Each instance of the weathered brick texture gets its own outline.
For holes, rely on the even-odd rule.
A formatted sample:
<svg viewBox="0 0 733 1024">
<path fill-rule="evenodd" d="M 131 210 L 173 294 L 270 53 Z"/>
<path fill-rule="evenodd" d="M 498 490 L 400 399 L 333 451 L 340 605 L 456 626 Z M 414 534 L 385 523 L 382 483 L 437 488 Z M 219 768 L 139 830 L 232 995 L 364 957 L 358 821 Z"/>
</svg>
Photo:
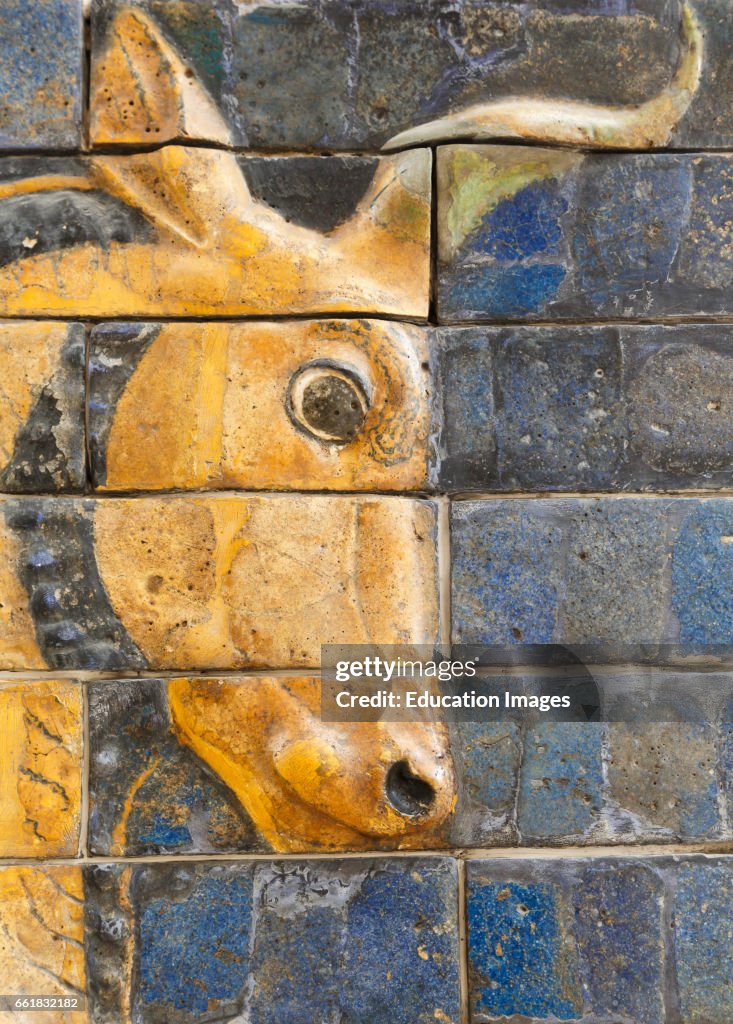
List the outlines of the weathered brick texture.
<svg viewBox="0 0 733 1024">
<path fill-rule="evenodd" d="M 438 151 L 439 197 L 439 271 L 438 315 L 441 322 L 653 318 L 731 313 L 730 286 L 733 276 L 731 237 L 733 165 L 729 154 L 595 154 L 512 146 L 443 147 Z"/>
<path fill-rule="evenodd" d="M 22 0 L 3 0 L 0 4 L 0 37 L 2 41 L 2 59 L 0 63 L 0 148 L 13 150 L 76 149 L 82 142 L 83 70 L 83 45 L 82 0 L 36 0 L 31 5 Z"/>
<path fill-rule="evenodd" d="M 19 499 L 3 502 L 2 552 L 0 666 L 11 669 L 63 668 L 68 669 L 202 669 L 319 667 L 322 642 L 430 644 L 438 637 L 438 603 L 434 546 L 435 514 L 431 503 L 399 498 L 363 497 L 239 496 L 99 499 Z"/>
<path fill-rule="evenodd" d="M 413 325 L 363 320 L 323 320 L 279 323 L 187 323 L 108 324 L 93 328 L 90 348 L 89 415 L 92 479 L 98 488 L 111 491 L 222 488 L 293 490 L 418 490 L 427 488 L 431 390 L 425 329 Z M 180 369 L 175 375 L 166 371 L 173 364 Z"/>
<path fill-rule="evenodd" d="M 0 719 L 3 741 L 0 751 L 0 774 L 3 784 L 0 794 L 0 857 L 74 857 L 78 854 L 81 814 L 83 702 L 80 684 L 72 680 L 49 680 L 15 683 L 6 681 L 0 684 Z"/>
<path fill-rule="evenodd" d="M 438 488 L 456 491 L 661 491 L 692 488 L 713 489 L 729 487 L 733 480 L 732 335 L 730 326 L 713 325 L 643 326 L 484 327 L 442 329 L 435 333 L 435 389 L 442 397 L 434 479 Z"/>
<path fill-rule="evenodd" d="M 729 969 L 723 952 L 731 922 L 731 863 L 728 858 L 684 860 L 583 860 L 560 863 L 528 861 L 479 861 L 468 864 L 468 912 L 471 979 L 471 1020 L 477 1022 L 500 1020 L 515 1014 L 533 1022 L 570 1019 L 597 1020 L 607 1024 L 624 1018 L 662 1024 L 674 1018 L 699 1022 L 725 1019 L 733 1009 Z"/>
<path fill-rule="evenodd" d="M 269 149 L 376 149 L 404 131 L 422 128 L 426 138 L 437 142 L 455 125 L 441 125 L 440 119 L 453 114 L 458 129 L 467 107 L 495 105 L 487 120 L 508 135 L 522 130 L 498 104 L 521 97 L 548 103 L 544 132 L 564 100 L 608 109 L 638 105 L 666 95 L 687 49 L 682 4 L 670 0 L 610 3 L 577 2 L 571 9 L 558 2 L 499 5 L 481 0 L 446 5 L 437 0 L 374 0 L 354 7 L 340 0 L 293 6 L 269 0 L 246 6 L 232 2 L 167 4 L 154 0 L 105 0 L 94 5 L 92 21 L 92 138 L 97 143 L 144 143 L 191 138 Z M 699 72 L 693 77 L 692 93 L 659 139 L 677 147 L 729 145 L 733 128 L 728 105 L 729 10 L 723 0 L 698 0 L 693 10 L 705 43 Z M 182 77 L 187 69 L 206 91 L 205 99 L 186 103 L 192 85 Z M 172 97 L 159 79 L 165 73 L 183 78 Z M 129 56 L 145 55 L 137 75 L 130 71 Z M 604 143 L 589 133 L 587 141 Z"/>
<path fill-rule="evenodd" d="M 311 159 L 282 157 L 265 160 L 207 148 L 170 146 L 150 151 L 74 159 L 0 160 L 0 191 L 6 196 L 6 215 L 0 234 L 0 315 L 90 317 L 321 314 L 331 312 L 374 313 L 421 318 L 428 314 L 431 152 L 425 148 L 387 156 Z M 345 180 L 338 204 L 329 199 L 335 182 Z"/>
<path fill-rule="evenodd" d="M 601 498 L 489 500 L 456 503 L 452 513 L 453 574 L 452 579 L 453 638 L 461 643 L 591 644 L 601 642 L 629 645 L 729 645 L 733 636 L 733 623 L 727 610 L 733 594 L 730 571 L 733 504 L 726 498 L 605 497 Z"/>
<path fill-rule="evenodd" d="M 0 995 L 89 1000 L 46 1010 L 50 1024 L 557 1024 L 728 1024 L 733 1017 L 733 723 L 733 304 L 733 13 L 725 0 L 506 0 L 253 0 L 91 0 L 47 0 L 0 2 Z M 322 712 L 322 643 L 445 653 L 476 644 L 478 694 L 573 694 L 572 710 L 347 721 Z M 1 1004 L 0 1021 L 36 1024 L 37 1007 Z"/>
</svg>

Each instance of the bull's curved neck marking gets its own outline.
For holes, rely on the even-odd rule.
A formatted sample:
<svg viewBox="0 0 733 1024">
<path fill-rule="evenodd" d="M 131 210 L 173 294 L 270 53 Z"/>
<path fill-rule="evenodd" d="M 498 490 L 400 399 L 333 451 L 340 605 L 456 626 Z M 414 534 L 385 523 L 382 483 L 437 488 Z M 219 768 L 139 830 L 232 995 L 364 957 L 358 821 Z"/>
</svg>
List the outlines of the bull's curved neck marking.
<svg viewBox="0 0 733 1024">
<path fill-rule="evenodd" d="M 63 669 L 147 668 L 145 658 L 129 636 L 113 609 L 99 574 L 94 553 L 93 502 L 84 500 L 51 504 L 45 499 L 8 500 L 4 508 L 7 525 L 18 539 L 20 546 L 18 576 L 27 593 L 39 647 L 49 667 Z"/>
<path fill-rule="evenodd" d="M 160 333 L 162 324 L 115 323 L 96 327 L 93 334 L 94 343 L 90 355 L 90 380 L 93 384 L 89 404 L 89 441 L 94 486 L 103 486 L 107 481 L 107 446 L 117 404 L 141 360 Z"/>
<path fill-rule="evenodd" d="M 597 148 L 642 149 L 665 145 L 688 108 L 699 86 L 703 57 L 703 34 L 693 9 L 686 3 L 682 11 L 681 29 L 683 52 L 678 68 L 668 87 L 655 97 L 639 105 L 627 106 L 608 106 L 557 99 L 546 99 L 529 96 L 515 97 L 473 105 L 459 112 L 402 132 L 387 142 L 383 148 L 387 150 L 459 139 L 480 141 L 512 139 L 554 144 Z"/>
</svg>

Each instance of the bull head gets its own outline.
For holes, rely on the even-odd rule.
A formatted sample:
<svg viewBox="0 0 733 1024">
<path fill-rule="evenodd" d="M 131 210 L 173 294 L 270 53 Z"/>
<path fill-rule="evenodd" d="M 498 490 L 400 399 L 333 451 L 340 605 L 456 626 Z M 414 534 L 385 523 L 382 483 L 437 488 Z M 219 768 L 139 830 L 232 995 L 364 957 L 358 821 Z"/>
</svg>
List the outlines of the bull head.
<svg viewBox="0 0 733 1024">
<path fill-rule="evenodd" d="M 314 678 L 261 677 L 247 681 L 179 679 L 168 682 L 169 707 L 177 735 L 230 787 L 272 848 L 282 851 L 325 849 L 366 850 L 381 846 L 407 848 L 440 845 L 440 828 L 453 808 L 455 784 L 445 725 L 424 722 L 404 723 L 324 723 L 320 718 L 320 681 Z"/>
<path fill-rule="evenodd" d="M 1 243 L 0 313 L 80 316 L 258 314 L 381 310 L 387 313 L 413 315 L 427 312 L 429 211 L 426 152 L 404 153 L 380 160 L 351 217 L 322 231 L 293 223 L 253 195 L 235 155 L 224 150 L 174 145 L 132 155 L 98 155 L 58 171 L 0 184 L 7 227 Z M 366 849 L 375 845 L 434 846 L 454 803 L 455 784 L 445 728 L 431 723 L 327 725 L 318 718 L 317 680 L 279 677 L 258 680 L 257 685 L 207 680 L 174 680 L 167 690 L 176 735 L 229 786 L 275 849 Z M 482 104 L 398 135 L 388 149 L 453 138 L 518 138 L 558 144 L 621 148 L 663 145 L 687 108 L 700 80 L 702 37 L 691 8 L 684 7 L 682 25 L 684 52 L 674 79 L 662 94 L 636 107 L 609 107 L 525 97 Z M 120 143 L 147 131 L 153 143 L 157 132 L 181 139 L 202 134 L 219 146 L 229 145 L 229 133 L 216 108 L 151 21 L 138 10 L 120 12 L 96 83 L 103 96 L 96 128 Z"/>
</svg>

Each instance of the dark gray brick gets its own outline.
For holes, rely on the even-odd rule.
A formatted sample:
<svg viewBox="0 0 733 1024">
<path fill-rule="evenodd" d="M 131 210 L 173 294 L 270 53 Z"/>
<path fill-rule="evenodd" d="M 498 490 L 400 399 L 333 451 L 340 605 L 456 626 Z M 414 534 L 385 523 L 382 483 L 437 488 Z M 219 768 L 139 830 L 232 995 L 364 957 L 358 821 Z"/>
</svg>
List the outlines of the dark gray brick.
<svg viewBox="0 0 733 1024">
<path fill-rule="evenodd" d="M 729 487 L 733 482 L 733 334 L 729 326 L 680 326 L 460 328 L 438 330 L 434 336 L 434 366 L 442 398 L 434 480 L 440 488 L 459 491 L 628 490 Z"/>
</svg>

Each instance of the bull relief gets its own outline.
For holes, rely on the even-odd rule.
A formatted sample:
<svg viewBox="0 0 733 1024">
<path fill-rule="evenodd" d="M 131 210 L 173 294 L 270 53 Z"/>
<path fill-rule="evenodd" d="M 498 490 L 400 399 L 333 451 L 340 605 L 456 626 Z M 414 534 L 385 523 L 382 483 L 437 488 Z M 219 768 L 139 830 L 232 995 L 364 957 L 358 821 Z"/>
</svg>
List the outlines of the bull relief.
<svg viewBox="0 0 733 1024">
<path fill-rule="evenodd" d="M 394 645 L 409 655 L 459 644 L 499 645 L 519 652 L 493 674 L 482 665 L 476 687 L 540 685 L 523 645 L 634 643 L 647 661 L 622 665 L 652 705 L 700 671 L 708 695 L 730 680 L 733 502 L 711 492 L 732 485 L 733 167 L 727 62 L 733 19 L 723 1 L 568 5 L 319 0 L 315 3 L 92 0 L 39 0 L 37 19 L 0 0 L 11 55 L 0 75 L 0 417 L 0 858 L 0 1021 L 36 1022 L 35 994 L 53 1000 L 51 1024 L 417 1024 L 530 1020 L 722 1022 L 733 1018 L 727 947 L 733 903 L 730 707 L 699 702 L 690 718 L 648 722 L 416 714 L 412 720 L 330 721 L 321 713 L 321 645 Z M 599 859 L 598 846 L 653 846 L 647 857 Z M 684 662 L 684 645 L 716 648 L 716 662 Z M 485 854 L 523 847 L 522 859 Z"/>
<path fill-rule="evenodd" d="M 0 274 L 0 315 L 139 316 L 265 315 L 369 311 L 420 318 L 427 315 L 430 218 L 430 151 L 416 150 L 394 156 L 326 159 L 240 157 L 220 149 L 174 145 L 142 153 L 47 161 L 31 175 L 19 175 L 10 161 L 0 175 L 5 227 L 4 269 Z M 105 140 L 126 142 L 128 124 L 157 119 L 159 104 L 164 126 L 170 117 L 182 137 L 204 121 L 216 142 L 227 142 L 225 125 L 200 86 L 187 77 L 181 63 L 150 20 L 132 8 L 120 14 L 97 78 Z M 325 178 L 313 190 L 309 178 L 325 162 Z M 339 189 L 339 202 L 330 202 L 332 188 Z"/>
</svg>

